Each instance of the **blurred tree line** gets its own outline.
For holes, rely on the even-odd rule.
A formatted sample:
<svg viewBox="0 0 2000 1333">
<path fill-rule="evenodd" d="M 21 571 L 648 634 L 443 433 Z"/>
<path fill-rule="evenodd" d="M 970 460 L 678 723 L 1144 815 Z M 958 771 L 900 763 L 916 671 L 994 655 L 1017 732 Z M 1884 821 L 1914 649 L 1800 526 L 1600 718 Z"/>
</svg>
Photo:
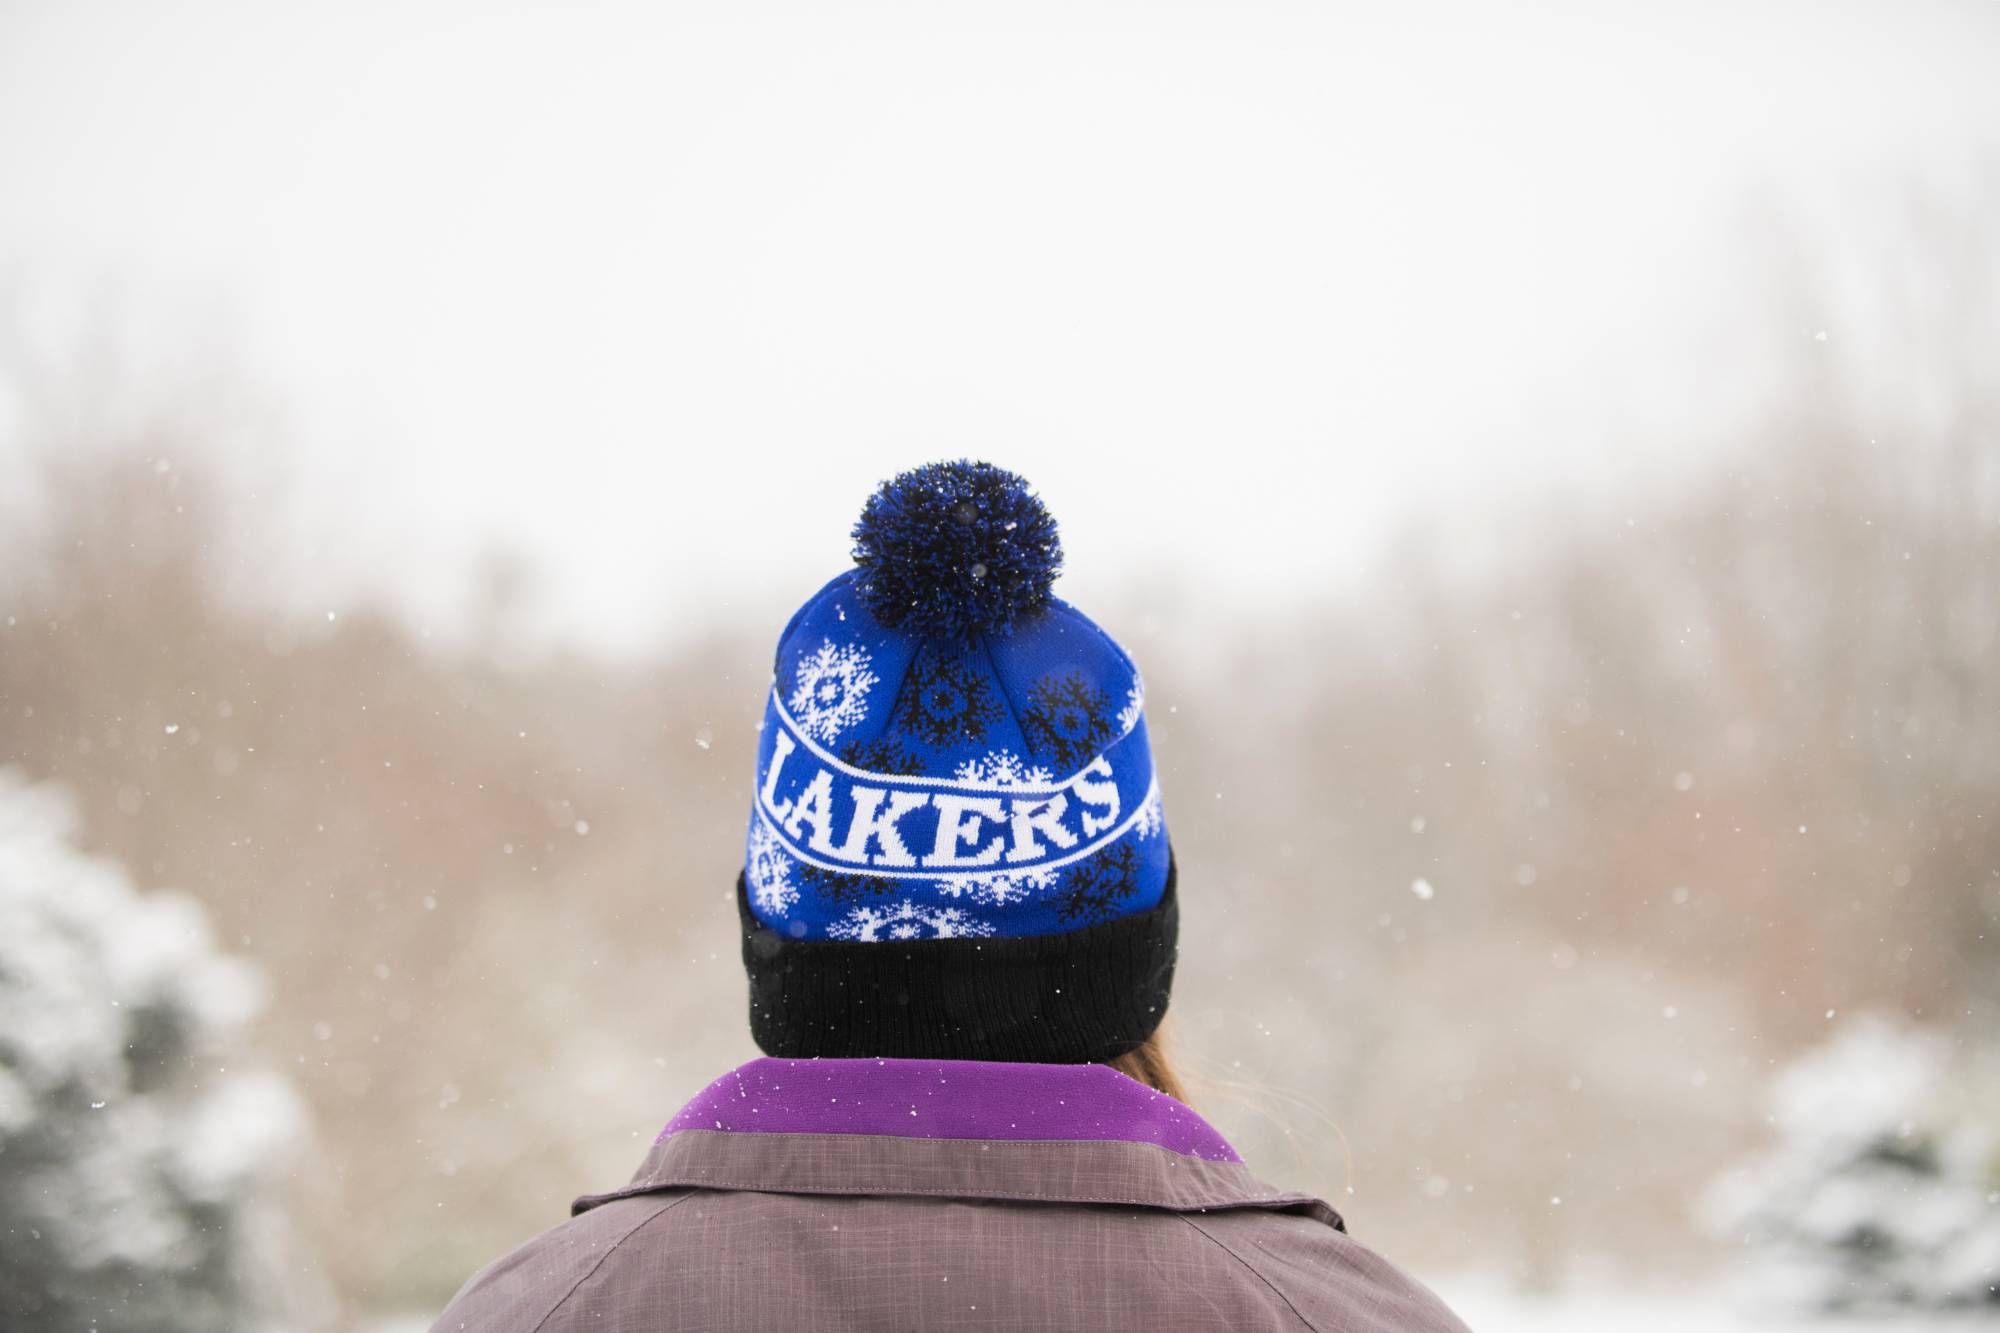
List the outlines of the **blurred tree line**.
<svg viewBox="0 0 2000 1333">
<path fill-rule="evenodd" d="M 1370 600 L 1301 602 L 1284 623 L 1231 624 L 1159 587 L 1094 611 L 1147 668 L 1151 725 L 1186 890 L 1183 970 L 1171 1026 L 1208 1112 L 1263 1173 L 1334 1197 L 1361 1236 L 1422 1271 L 1495 1263 L 1544 1283 L 1596 1257 L 1663 1271 L 1712 1258 L 1689 1220 L 1690 1199 L 1758 1130 L 1762 1079 L 1852 1011 L 1875 1006 L 1966 1033 L 1992 1032 L 2000 976 L 2000 407 L 1979 371 L 1919 426 L 1856 406 L 1833 364 L 1812 362 L 1717 469 L 1600 514 L 1555 508 L 1523 519 L 1519 548 L 1476 577 L 1440 573 L 1415 531 Z M 39 490 L 0 541 L 0 760 L 75 791 L 87 844 L 206 903 L 224 946 L 265 963 L 276 990 L 258 1042 L 306 1091 L 321 1142 L 294 1200 L 336 1286 L 355 1309 L 434 1307 L 483 1260 L 561 1217 L 572 1194 L 621 1182 L 667 1115 L 708 1078 L 749 1055 L 733 905 L 754 727 L 782 614 L 637 666 L 437 644 L 370 609 L 305 609 L 239 591 L 263 555 L 198 429 L 29 415 L 18 420 Z M 499 562 L 482 619 L 502 624 L 518 572 Z M 1198 663 L 1177 652 L 1194 626 L 1235 646 Z"/>
</svg>

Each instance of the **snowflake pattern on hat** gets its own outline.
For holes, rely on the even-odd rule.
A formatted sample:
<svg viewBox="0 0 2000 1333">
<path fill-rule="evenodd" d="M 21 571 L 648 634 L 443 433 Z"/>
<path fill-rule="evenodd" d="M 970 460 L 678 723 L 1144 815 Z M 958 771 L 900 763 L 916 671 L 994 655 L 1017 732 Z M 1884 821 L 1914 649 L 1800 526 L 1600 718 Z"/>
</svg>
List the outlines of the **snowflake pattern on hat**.
<svg viewBox="0 0 2000 1333">
<path fill-rule="evenodd" d="M 1009 787 L 1047 785 L 1054 779 L 1047 767 L 1029 765 L 1025 760 L 1003 747 L 978 758 L 963 761 L 954 769 L 954 776 L 962 781 L 983 783 L 1005 788 Z"/>
<path fill-rule="evenodd" d="M 829 926 L 827 933 L 830 938 L 860 942 L 878 942 L 884 940 L 900 940 L 990 937 L 996 933 L 992 925 L 956 907 L 928 908 L 906 899 L 891 907 L 881 908 L 864 906 L 853 909 L 841 920 Z"/>
<path fill-rule="evenodd" d="M 924 770 L 922 760 L 890 738 L 878 737 L 867 741 L 851 740 L 839 750 L 840 758 L 850 766 L 873 773 L 907 776 L 921 774 Z"/>
<path fill-rule="evenodd" d="M 850 906 L 869 898 L 882 898 L 895 891 L 895 882 L 885 877 L 829 869 L 806 862 L 797 866 L 797 874 L 801 887 L 812 891 L 826 902 L 835 906 Z"/>
<path fill-rule="evenodd" d="M 868 692 L 879 681 L 872 669 L 872 655 L 855 643 L 836 645 L 829 637 L 814 653 L 801 658 L 797 667 L 794 690 L 786 703 L 801 731 L 822 742 L 832 742 L 866 717 Z"/>
<path fill-rule="evenodd" d="M 1003 715 L 991 684 L 964 656 L 929 647 L 919 653 L 908 673 L 896 708 L 896 726 L 934 748 L 985 741 L 989 729 Z"/>
<path fill-rule="evenodd" d="M 1106 694 L 1076 672 L 1047 674 L 1032 687 L 1019 721 L 1025 738 L 1038 755 L 1045 755 L 1064 771 L 1076 769 L 1105 746 L 1113 734 Z"/>
<path fill-rule="evenodd" d="M 1123 912 L 1122 902 L 1137 888 L 1137 854 L 1130 841 L 1122 841 L 1101 854 L 1073 864 L 1066 870 L 1057 909 L 1064 920 L 1085 924 L 1112 919 Z"/>
<path fill-rule="evenodd" d="M 1145 693 L 1143 677 L 1135 673 L 1133 680 L 1129 688 L 1126 701 L 1118 715 L 1118 727 L 1121 734 L 1128 732 L 1136 725 L 1144 707 Z"/>
<path fill-rule="evenodd" d="M 953 899 L 964 897 L 975 903 L 1003 906 L 1045 895 L 1059 883 L 1060 873 L 1046 868 L 1021 871 L 959 874 L 938 878 L 934 887 L 941 896 Z"/>
<path fill-rule="evenodd" d="M 798 899 L 798 890 L 789 879 L 794 864 L 781 843 L 760 817 L 752 820 L 747 857 L 746 878 L 753 903 L 766 912 L 775 915 L 787 911 Z"/>
<path fill-rule="evenodd" d="M 1165 828 L 1162 795 L 1156 784 L 1151 790 L 1132 826 L 1132 834 L 1140 839 L 1150 838 L 1163 832 Z"/>
<path fill-rule="evenodd" d="M 1144 713 L 1146 687 L 1129 655 L 1100 627 L 1046 588 L 1054 569 L 1052 531 L 1031 524 L 1017 478 L 995 491 L 986 470 L 954 465 L 900 478 L 856 532 L 856 568 L 830 578 L 792 617 L 778 643 L 754 779 L 753 818 L 765 827 L 749 847 L 746 900 L 765 925 L 790 939 L 907 940 L 1055 935 L 1148 909 L 1160 899 L 1171 862 Z"/>
</svg>

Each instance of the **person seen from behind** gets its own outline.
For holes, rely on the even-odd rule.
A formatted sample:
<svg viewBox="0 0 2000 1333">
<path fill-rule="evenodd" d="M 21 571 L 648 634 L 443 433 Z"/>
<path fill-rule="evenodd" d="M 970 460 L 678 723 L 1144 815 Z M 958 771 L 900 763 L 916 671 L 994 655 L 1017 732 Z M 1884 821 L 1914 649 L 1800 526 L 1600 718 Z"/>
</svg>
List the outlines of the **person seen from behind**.
<svg viewBox="0 0 2000 1333">
<path fill-rule="evenodd" d="M 435 1323 L 435 1333 L 660 1333 L 670 1330 L 1317 1330 L 1321 1333 L 1466 1333 L 1437 1296 L 1356 1240 L 1326 1201 L 1264 1183 L 1190 1105 L 1159 1044 L 1177 956 L 1177 871 L 1146 727 L 1143 679 L 1128 653 L 1051 588 L 1062 558 L 1054 520 L 1020 477 L 984 462 L 924 465 L 881 485 L 853 529 L 855 562 L 806 601 L 782 631 L 757 742 L 745 860 L 736 885 L 752 1036 L 765 1055 L 721 1076 L 671 1118 L 627 1186 L 575 1200 L 570 1218 L 473 1275 Z"/>
</svg>

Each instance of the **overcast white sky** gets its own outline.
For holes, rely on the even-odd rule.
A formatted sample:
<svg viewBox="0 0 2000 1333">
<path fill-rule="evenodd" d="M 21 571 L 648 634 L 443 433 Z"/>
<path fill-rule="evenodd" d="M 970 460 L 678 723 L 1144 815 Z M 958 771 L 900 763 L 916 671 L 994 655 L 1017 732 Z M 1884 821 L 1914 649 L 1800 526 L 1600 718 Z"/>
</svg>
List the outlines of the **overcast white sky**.
<svg viewBox="0 0 2000 1333">
<path fill-rule="evenodd" d="M 846 559 L 846 529 L 876 478 L 936 456 L 982 455 L 1027 473 L 1064 524 L 1075 601 L 1150 569 L 1232 597 L 1281 597 L 1375 572 L 1388 535 L 1414 511 L 1476 528 L 1536 493 L 1615 503 L 1758 390 L 1775 334 L 1740 232 L 1751 197 L 1774 203 L 1812 243 L 1839 248 L 1856 209 L 1906 172 L 1952 197 L 2000 128 L 2000 3 L 1482 4 L 504 5 L 425 0 L 314 5 L 0 1 L 0 271 L 49 337 L 104 309 L 162 347 L 193 341 L 267 388 L 282 407 L 297 596 L 384 590 L 422 617 L 446 617 L 476 552 L 495 539 L 518 545 L 538 567 L 550 627 L 623 648 L 742 609 L 772 625 Z M 1846 340 L 1864 304 L 1829 292 L 1814 321 Z"/>
</svg>

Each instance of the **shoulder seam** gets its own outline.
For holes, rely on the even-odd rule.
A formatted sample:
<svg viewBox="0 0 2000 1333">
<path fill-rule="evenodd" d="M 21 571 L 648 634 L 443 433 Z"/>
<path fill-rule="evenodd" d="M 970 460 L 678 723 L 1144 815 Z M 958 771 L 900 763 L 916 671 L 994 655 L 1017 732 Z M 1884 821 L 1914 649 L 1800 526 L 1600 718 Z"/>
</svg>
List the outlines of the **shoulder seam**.
<svg viewBox="0 0 2000 1333">
<path fill-rule="evenodd" d="M 846 1185 L 774 1184 L 767 1178 L 693 1179 L 686 1173 L 666 1173 L 660 1181 L 603 1196 L 582 1196 L 596 1205 L 671 1189 L 698 1189 L 714 1191 L 746 1191 L 819 1196 L 864 1196 L 974 1198 L 1018 1202 L 1098 1204 L 1105 1203 L 1156 1209 L 1167 1212 L 1245 1210 L 1276 1212 L 1304 1203 L 1324 1203 L 1311 1195 L 1277 1195 L 1266 1198 L 1221 1196 L 1183 1202 L 1163 1201 L 1156 1197 L 1136 1198 L 1137 1189 L 1110 1194 L 1092 1194 L 1074 1190 L 1045 1191 L 984 1189 L 969 1195 L 963 1186 Z"/>
<path fill-rule="evenodd" d="M 688 1193 L 673 1199 L 637 1222 L 625 1233 L 612 1241 L 598 1261 L 579 1277 L 533 1328 L 532 1333 L 540 1333 L 585 1283 L 592 1278 L 623 1244 L 647 1226 L 693 1196 Z"/>
<path fill-rule="evenodd" d="M 1300 1324 L 1313 1333 L 1320 1333 L 1318 1327 L 1302 1313 L 1286 1294 L 1266 1275 L 1233 1248 L 1202 1227 L 1185 1214 L 1175 1213 L 1177 1217 L 1216 1247 L 1222 1250 L 1256 1277 L 1279 1298 Z"/>
</svg>

